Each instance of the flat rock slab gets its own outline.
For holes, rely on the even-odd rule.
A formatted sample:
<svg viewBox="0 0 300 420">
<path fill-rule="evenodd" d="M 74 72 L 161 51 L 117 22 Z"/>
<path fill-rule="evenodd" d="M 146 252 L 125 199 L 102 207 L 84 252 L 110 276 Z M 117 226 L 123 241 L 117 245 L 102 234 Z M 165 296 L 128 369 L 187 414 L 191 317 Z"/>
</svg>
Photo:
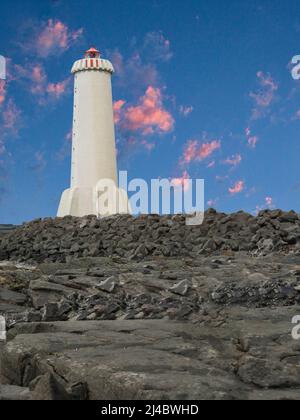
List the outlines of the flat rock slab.
<svg viewBox="0 0 300 420">
<path fill-rule="evenodd" d="M 20 401 L 29 400 L 30 398 L 30 394 L 29 389 L 16 386 L 6 385 L 0 385 L 0 401 Z"/>
<path fill-rule="evenodd" d="M 25 304 L 26 300 L 27 300 L 25 295 L 20 293 L 15 292 L 5 288 L 0 287 L 0 302 L 11 303 L 19 305 L 20 304 Z"/>
<path fill-rule="evenodd" d="M 32 389 L 34 383 L 38 384 L 33 394 L 36 399 L 42 399 L 47 388 L 47 395 L 57 395 L 61 392 L 61 398 L 98 400 L 179 399 L 187 400 L 277 399 L 299 399 L 300 375 L 300 342 L 291 338 L 291 318 L 300 311 L 300 307 L 288 307 L 278 309 L 225 309 L 218 316 L 218 322 L 202 320 L 196 324 L 189 322 L 182 323 L 165 320 L 93 321 L 20 324 L 10 331 L 10 340 L 1 352 L 1 383 Z M 43 395 L 39 395 L 39 389 L 43 389 Z"/>
</svg>

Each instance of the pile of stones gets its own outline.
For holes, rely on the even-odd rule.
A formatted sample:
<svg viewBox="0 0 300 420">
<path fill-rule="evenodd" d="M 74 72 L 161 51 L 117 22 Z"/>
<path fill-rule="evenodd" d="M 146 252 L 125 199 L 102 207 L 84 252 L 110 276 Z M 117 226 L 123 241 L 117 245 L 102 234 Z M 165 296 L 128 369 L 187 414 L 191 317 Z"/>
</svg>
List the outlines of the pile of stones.
<svg viewBox="0 0 300 420">
<path fill-rule="evenodd" d="M 189 257 L 173 258 L 158 257 L 140 261 L 127 261 L 119 257 L 98 257 L 81 259 L 68 263 L 44 263 L 35 267 L 22 266 L 18 267 L 6 265 L 0 267 L 0 315 L 6 315 L 8 328 L 20 322 L 39 322 L 72 321 L 161 319 L 198 322 L 205 315 L 218 313 L 219 308 L 230 306 L 242 306 L 250 308 L 261 308 L 300 305 L 300 267 L 298 263 L 299 257 L 288 255 L 280 255 L 264 257 L 251 257 L 244 255 L 234 256 L 199 256 L 196 260 Z"/>
<path fill-rule="evenodd" d="M 122 215 L 100 219 L 93 216 L 82 218 L 67 217 L 59 219 L 51 219 L 37 220 L 27 223 L 0 239 L 0 260 L 14 260 L 24 262 L 65 262 L 73 259 L 85 257 L 117 256 L 129 259 L 141 259 L 151 256 L 160 256 L 169 257 L 207 255 L 212 253 L 245 251 L 254 255 L 262 255 L 274 252 L 292 252 L 296 253 L 300 251 L 300 216 L 294 212 L 285 212 L 278 210 L 260 212 L 257 217 L 241 212 L 229 215 L 210 209 L 205 214 L 204 223 L 199 226 L 186 226 L 186 217 L 181 215 L 169 216 L 149 215 L 134 217 L 127 215 Z"/>
</svg>

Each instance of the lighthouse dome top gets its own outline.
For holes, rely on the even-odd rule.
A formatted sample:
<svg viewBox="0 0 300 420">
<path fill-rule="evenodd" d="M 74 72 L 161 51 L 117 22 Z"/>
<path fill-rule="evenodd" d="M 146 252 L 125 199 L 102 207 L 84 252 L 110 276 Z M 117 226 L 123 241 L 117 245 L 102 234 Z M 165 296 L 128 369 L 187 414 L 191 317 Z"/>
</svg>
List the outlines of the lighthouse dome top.
<svg viewBox="0 0 300 420">
<path fill-rule="evenodd" d="M 73 74 L 82 71 L 92 71 L 90 70 L 98 71 L 102 71 L 110 73 L 114 73 L 114 69 L 112 63 L 108 60 L 102 59 L 99 51 L 93 47 L 88 50 L 84 53 L 84 58 L 76 61 L 73 66 L 71 71 Z"/>
<path fill-rule="evenodd" d="M 100 51 L 99 51 L 95 48 L 93 47 L 91 48 L 85 52 L 85 58 L 100 58 L 101 56 Z"/>
</svg>

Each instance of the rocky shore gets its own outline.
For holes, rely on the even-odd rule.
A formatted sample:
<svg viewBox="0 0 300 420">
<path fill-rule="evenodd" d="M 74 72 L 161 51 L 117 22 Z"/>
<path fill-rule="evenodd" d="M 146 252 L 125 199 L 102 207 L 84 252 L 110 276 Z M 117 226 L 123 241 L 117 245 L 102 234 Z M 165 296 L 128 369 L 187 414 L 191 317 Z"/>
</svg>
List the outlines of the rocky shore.
<svg viewBox="0 0 300 420">
<path fill-rule="evenodd" d="M 0 243 L 0 260 L 15 260 L 29 263 L 52 262 L 65 262 L 71 259 L 84 257 L 117 256 L 133 259 L 141 259 L 151 256 L 160 256 L 169 257 L 206 255 L 226 251 L 244 251 L 256 255 L 275 251 L 282 252 L 300 252 L 300 219 L 298 214 L 294 212 L 270 211 L 263 211 L 256 217 L 243 212 L 227 215 L 210 209 L 205 214 L 204 223 L 199 226 L 186 226 L 186 218 L 182 216 L 160 216 L 156 215 L 133 217 L 125 215 L 101 219 L 92 216 L 84 218 L 40 219 L 24 225 L 3 237 Z"/>
<path fill-rule="evenodd" d="M 8 329 L 8 342 L 2 346 L 0 361 L 0 400 L 26 399 L 41 400 L 130 399 L 299 399 L 300 381 L 300 342 L 292 338 L 293 317 L 300 314 L 300 216 L 294 212 L 266 211 L 255 217 L 241 212 L 231 215 L 221 214 L 209 209 L 201 226 L 187 227 L 183 216 L 166 217 L 144 216 L 137 218 L 122 216 L 99 220 L 93 217 L 38 220 L 24 225 L 0 238 L 0 314 L 5 316 Z"/>
</svg>

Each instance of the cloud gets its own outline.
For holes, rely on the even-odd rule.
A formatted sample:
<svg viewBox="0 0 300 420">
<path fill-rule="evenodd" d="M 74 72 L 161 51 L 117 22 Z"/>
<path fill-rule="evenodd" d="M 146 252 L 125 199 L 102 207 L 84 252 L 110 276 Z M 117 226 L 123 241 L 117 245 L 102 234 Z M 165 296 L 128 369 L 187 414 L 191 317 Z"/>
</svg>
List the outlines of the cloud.
<svg viewBox="0 0 300 420">
<path fill-rule="evenodd" d="M 235 155 L 230 158 L 227 158 L 223 163 L 231 166 L 235 166 L 234 167 L 238 165 L 242 162 L 242 156 L 239 154 Z"/>
<path fill-rule="evenodd" d="M 136 52 L 131 56 L 125 59 L 122 55 L 118 50 L 113 51 L 115 52 L 110 53 L 110 59 L 114 65 L 115 71 L 116 83 L 124 88 L 131 89 L 134 93 L 144 89 L 146 86 L 159 84 L 159 76 L 158 71 L 154 63 L 144 62 L 139 52 Z"/>
<path fill-rule="evenodd" d="M 65 136 L 65 140 L 68 142 L 72 142 L 72 137 L 73 133 L 71 128 Z"/>
<path fill-rule="evenodd" d="M 67 50 L 82 37 L 83 33 L 83 28 L 78 29 L 73 31 L 65 24 L 62 21 L 58 20 L 49 19 L 47 23 L 43 24 L 39 32 L 36 37 L 34 44 L 34 48 L 37 54 L 42 57 L 45 58 L 51 55 L 58 55 Z"/>
<path fill-rule="evenodd" d="M 275 206 L 273 197 L 269 196 L 267 196 L 266 198 L 265 196 L 265 201 L 263 205 L 258 205 L 257 204 L 255 213 L 257 214 L 261 211 L 266 209 L 273 210 L 275 209 Z"/>
<path fill-rule="evenodd" d="M 129 54 L 125 56 L 117 49 L 113 51 L 108 51 L 108 54 L 115 68 L 115 78 L 116 82 L 120 87 L 128 89 L 133 93 L 138 93 L 139 94 L 149 86 L 158 86 L 161 84 L 159 72 L 157 66 L 159 63 L 168 61 L 172 58 L 173 54 L 171 50 L 171 46 L 170 41 L 166 39 L 161 31 L 150 32 L 138 43 L 134 38 L 131 43 Z"/>
<path fill-rule="evenodd" d="M 2 128 L 6 134 L 10 133 L 15 136 L 17 136 L 18 135 L 21 124 L 21 116 L 22 112 L 21 111 L 16 105 L 13 99 L 9 99 L 6 109 L 3 111 L 2 116 Z"/>
<path fill-rule="evenodd" d="M 126 103 L 127 102 L 123 100 L 119 100 L 115 102 L 114 102 L 113 106 L 114 114 L 114 120 L 115 124 L 118 124 L 120 122 L 121 118 L 122 109 Z"/>
<path fill-rule="evenodd" d="M 171 50 L 171 44 L 169 40 L 164 37 L 162 31 L 153 31 L 146 34 L 144 42 L 143 48 L 145 52 L 151 60 L 156 61 L 167 61 L 171 60 L 173 56 L 173 52 Z"/>
<path fill-rule="evenodd" d="M 143 152 L 151 153 L 155 149 L 156 145 L 153 141 L 148 140 L 140 136 L 136 137 L 132 135 L 124 137 L 117 139 L 117 154 L 119 159 L 126 159 L 126 163 L 128 163 L 128 160 L 138 153 Z"/>
<path fill-rule="evenodd" d="M 185 106 L 181 105 L 179 108 L 179 112 L 182 116 L 186 117 L 190 115 L 194 110 L 194 107 L 192 106 Z"/>
<path fill-rule="evenodd" d="M 23 81 L 26 83 L 26 87 L 32 94 L 37 95 L 43 95 L 45 92 L 45 87 L 47 84 L 47 76 L 45 70 L 41 64 L 31 64 L 30 66 L 24 67 L 20 65 L 15 65 L 16 80 Z"/>
<path fill-rule="evenodd" d="M 4 103 L 6 98 L 6 82 L 4 80 L 0 80 L 0 105 L 1 107 Z"/>
<path fill-rule="evenodd" d="M 67 158 L 66 157 L 70 156 L 71 152 L 72 136 L 73 133 L 71 128 L 66 134 L 64 138 L 63 144 L 59 151 L 56 154 L 55 158 L 59 161 L 63 161 Z"/>
<path fill-rule="evenodd" d="M 185 146 L 183 157 L 181 161 L 182 164 L 189 164 L 196 161 L 201 161 L 209 157 L 217 150 L 221 148 L 221 140 L 215 140 L 206 143 L 202 143 L 197 140 L 189 140 Z"/>
<path fill-rule="evenodd" d="M 218 197 L 217 199 L 211 199 L 207 201 L 207 205 L 212 208 L 215 207 L 218 201 Z"/>
<path fill-rule="evenodd" d="M 137 105 L 125 107 L 125 101 L 119 101 L 114 104 L 115 116 L 115 121 L 120 125 L 121 129 L 130 132 L 139 132 L 144 136 L 154 135 L 154 133 L 161 134 L 165 134 L 170 132 L 173 130 L 175 122 L 170 112 L 165 109 L 163 103 L 163 95 L 161 89 L 149 86 L 146 91 L 145 95 L 140 98 Z"/>
<path fill-rule="evenodd" d="M 256 136 L 252 135 L 252 133 L 250 127 L 247 127 L 245 131 L 245 132 L 247 139 L 248 146 L 253 149 L 256 148 L 257 144 L 259 140 L 260 139 Z"/>
<path fill-rule="evenodd" d="M 153 31 L 146 34 L 144 38 L 138 40 L 134 38 L 129 44 L 129 53 L 125 56 L 117 49 L 107 53 L 115 68 L 115 82 L 123 91 L 121 96 L 128 96 L 128 98 L 119 100 L 114 103 L 114 120 L 117 127 L 117 140 L 119 157 L 125 155 L 134 154 L 138 149 L 150 152 L 155 148 L 156 143 L 149 138 L 155 135 L 162 135 L 170 133 L 174 129 L 175 121 L 173 115 L 166 107 L 165 103 L 166 99 L 171 100 L 164 93 L 165 86 L 162 84 L 160 74 L 158 70 L 158 64 L 169 61 L 173 55 L 170 41 L 165 37 L 161 31 Z"/>
<path fill-rule="evenodd" d="M 273 205 L 273 198 L 271 197 L 266 197 L 265 200 L 268 207 L 272 207 Z"/>
<path fill-rule="evenodd" d="M 189 190 L 190 186 L 190 181 L 189 183 L 190 177 L 187 171 L 184 171 L 181 177 L 179 178 L 175 178 L 171 180 L 171 185 L 176 188 L 183 188 L 184 192 L 185 191 Z"/>
<path fill-rule="evenodd" d="M 255 103 L 255 107 L 252 111 L 252 119 L 256 120 L 265 116 L 268 109 L 271 105 L 275 99 L 275 95 L 279 87 L 275 81 L 270 74 L 266 74 L 261 71 L 257 73 L 258 82 L 260 86 L 260 90 L 255 92 L 250 92 L 249 96 L 253 99 Z"/>
<path fill-rule="evenodd" d="M 49 95 L 58 99 L 64 94 L 66 93 L 67 88 L 70 81 L 69 79 L 64 80 L 64 81 L 56 83 L 48 83 L 47 88 L 46 90 Z"/>
<path fill-rule="evenodd" d="M 143 139 L 140 141 L 140 145 L 149 152 L 153 151 L 155 147 L 155 143 L 147 141 L 148 140 Z"/>
<path fill-rule="evenodd" d="M 245 185 L 244 181 L 237 181 L 234 186 L 228 189 L 228 190 L 231 195 L 235 195 L 240 193 L 244 190 L 245 186 Z"/>
<path fill-rule="evenodd" d="M 34 63 L 29 66 L 25 67 L 19 65 L 15 65 L 15 69 L 16 79 L 24 83 L 25 88 L 29 90 L 32 94 L 38 98 L 38 105 L 47 105 L 51 101 L 55 101 L 59 100 L 62 96 L 68 92 L 68 88 L 72 78 L 68 78 L 62 81 L 58 82 L 52 82 L 48 81 L 48 77 L 44 68 L 40 63 Z"/>
<path fill-rule="evenodd" d="M 17 106 L 11 97 L 4 106 L 2 111 L 0 115 L 0 156 L 4 155 L 6 151 L 6 144 L 7 140 L 13 137 L 18 137 L 20 130 L 22 126 L 22 112 Z"/>
<path fill-rule="evenodd" d="M 37 151 L 34 156 L 34 158 L 35 162 L 30 167 L 31 170 L 37 172 L 41 172 L 46 168 L 47 164 L 47 162 L 44 155 L 44 152 L 38 151 Z"/>
</svg>

